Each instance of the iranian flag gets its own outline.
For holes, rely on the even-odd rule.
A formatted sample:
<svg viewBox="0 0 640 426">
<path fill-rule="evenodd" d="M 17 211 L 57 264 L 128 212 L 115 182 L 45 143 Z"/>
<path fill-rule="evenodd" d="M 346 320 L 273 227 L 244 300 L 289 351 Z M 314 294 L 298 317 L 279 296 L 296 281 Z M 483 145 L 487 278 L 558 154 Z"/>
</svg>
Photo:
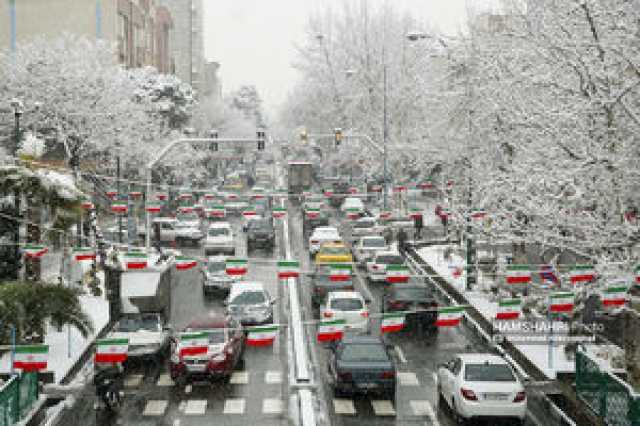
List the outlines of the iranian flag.
<svg viewBox="0 0 640 426">
<path fill-rule="evenodd" d="M 593 265 L 575 265 L 570 272 L 570 283 L 575 284 L 582 282 L 589 282 L 594 281 L 596 276 L 595 271 Z"/>
<path fill-rule="evenodd" d="M 190 257 L 184 256 L 176 256 L 175 259 L 176 270 L 188 270 L 194 268 L 198 263 L 195 259 Z"/>
<path fill-rule="evenodd" d="M 291 260 L 282 260 L 278 262 L 278 279 L 298 278 L 300 274 L 300 265 L 299 261 Z"/>
<path fill-rule="evenodd" d="M 24 372 L 29 371 L 45 370 L 47 366 L 48 355 L 49 349 L 48 345 L 21 345 L 15 347 L 14 356 L 13 368 L 20 369 Z"/>
<path fill-rule="evenodd" d="M 127 360 L 128 352 L 129 340 L 125 338 L 108 338 L 104 339 L 100 339 L 96 340 L 95 361 L 97 363 L 121 363 Z"/>
<path fill-rule="evenodd" d="M 111 204 L 111 211 L 114 213 L 127 213 L 128 211 L 128 205 L 127 201 L 113 201 Z"/>
<path fill-rule="evenodd" d="M 79 248 L 75 248 L 73 251 L 73 256 L 76 261 L 88 260 L 92 260 L 96 259 L 96 254 L 94 249 L 92 248 L 86 247 L 83 247 Z"/>
<path fill-rule="evenodd" d="M 557 292 L 551 294 L 550 299 L 550 312 L 555 313 L 569 313 L 573 311 L 574 307 L 575 295 L 571 292 Z"/>
<path fill-rule="evenodd" d="M 329 280 L 333 282 L 338 282 L 347 281 L 351 279 L 352 273 L 352 265 L 350 264 L 334 263 L 330 265 Z"/>
<path fill-rule="evenodd" d="M 325 189 L 323 192 L 325 197 L 331 197 L 333 195 L 333 191 L 330 189 Z"/>
<path fill-rule="evenodd" d="M 498 309 L 496 315 L 496 320 L 511 320 L 519 318 L 522 308 L 522 300 L 519 298 L 509 298 L 500 300 L 498 304 Z"/>
<path fill-rule="evenodd" d="M 194 207 L 192 206 L 182 206 L 178 208 L 178 211 L 181 213 L 190 213 L 194 211 Z"/>
<path fill-rule="evenodd" d="M 226 262 L 226 274 L 232 276 L 242 276 L 246 274 L 248 269 L 248 261 L 245 259 L 228 259 Z"/>
<path fill-rule="evenodd" d="M 372 185 L 371 187 L 371 191 L 374 192 L 382 192 L 382 188 L 383 189 L 381 185 Z"/>
<path fill-rule="evenodd" d="M 118 193 L 115 189 L 110 189 L 105 192 L 105 193 L 108 198 L 113 199 L 117 197 Z"/>
<path fill-rule="evenodd" d="M 423 189 L 430 189 L 434 187 L 433 183 L 430 181 L 426 181 L 424 182 L 419 184 L 418 187 L 418 188 Z"/>
<path fill-rule="evenodd" d="M 162 207 L 160 202 L 155 202 L 151 201 L 147 203 L 145 207 L 145 210 L 150 213 L 158 213 L 161 211 L 161 207 Z"/>
<path fill-rule="evenodd" d="M 275 218 L 280 219 L 278 218 L 283 218 L 286 216 L 287 212 L 286 208 L 276 207 L 272 209 L 272 217 Z"/>
<path fill-rule="evenodd" d="M 143 269 L 147 268 L 147 261 L 148 261 L 146 253 L 136 252 L 127 252 L 124 257 L 127 270 L 128 269 Z"/>
<path fill-rule="evenodd" d="M 393 189 L 394 193 L 398 193 L 405 192 L 407 191 L 407 187 L 403 185 L 398 185 L 400 186 L 395 186 Z"/>
<path fill-rule="evenodd" d="M 134 190 L 129 192 L 129 196 L 132 198 L 138 198 L 142 196 L 142 192 L 140 191 Z"/>
<path fill-rule="evenodd" d="M 179 199 L 184 200 L 188 200 L 192 199 L 193 195 L 190 193 L 183 193 L 179 194 Z"/>
<path fill-rule="evenodd" d="M 166 201 L 168 198 L 168 194 L 163 192 L 159 193 L 156 193 L 155 196 L 156 200 L 161 201 Z"/>
<path fill-rule="evenodd" d="M 530 269 L 529 265 L 508 265 L 506 272 L 506 283 L 511 284 L 530 283 L 532 278 Z"/>
<path fill-rule="evenodd" d="M 206 332 L 188 332 L 179 334 L 179 356 L 181 357 L 188 356 L 186 357 L 193 356 L 205 355 L 208 353 L 209 343 L 209 334 Z"/>
<path fill-rule="evenodd" d="M 347 218 L 350 219 L 354 220 L 359 218 L 360 216 L 360 210 L 357 208 L 347 208 L 346 211 Z"/>
<path fill-rule="evenodd" d="M 264 199 L 265 197 L 265 195 L 260 193 L 256 193 L 252 195 L 252 199 L 256 200 L 260 199 Z"/>
<path fill-rule="evenodd" d="M 233 193 L 230 193 L 226 195 L 226 199 L 229 200 L 235 200 L 239 197 L 237 195 Z"/>
<path fill-rule="evenodd" d="M 226 210 L 224 206 L 225 205 L 213 205 L 210 211 L 209 215 L 212 217 L 220 218 L 224 218 L 226 215 Z"/>
<path fill-rule="evenodd" d="M 638 284 L 640 284 L 640 265 L 635 267 L 635 282 Z"/>
<path fill-rule="evenodd" d="M 423 216 L 423 213 L 421 209 L 417 208 L 411 208 L 409 211 L 409 216 L 411 219 L 415 219 Z"/>
<path fill-rule="evenodd" d="M 49 252 L 48 251 L 47 247 L 43 245 L 31 244 L 27 244 L 23 247 L 23 251 L 26 258 L 37 258 L 42 257 L 45 253 Z"/>
<path fill-rule="evenodd" d="M 602 293 L 601 297 L 603 306 L 608 307 L 615 307 L 624 305 L 626 303 L 628 287 L 623 283 L 614 285 L 608 286 Z"/>
<path fill-rule="evenodd" d="M 243 216 L 248 218 L 249 217 L 253 217 L 257 215 L 255 207 L 248 207 L 244 209 L 242 213 Z"/>
<path fill-rule="evenodd" d="M 486 217 L 486 211 L 479 209 L 474 209 L 476 210 L 472 210 L 470 214 L 472 219 L 482 219 Z"/>
<path fill-rule="evenodd" d="M 214 194 L 206 193 L 208 194 L 204 194 L 204 199 L 207 200 L 213 200 L 215 199 L 215 195 Z"/>
<path fill-rule="evenodd" d="M 89 200 L 85 200 L 81 202 L 81 207 L 86 210 L 94 209 L 95 207 L 93 203 Z"/>
<path fill-rule="evenodd" d="M 276 338 L 278 331 L 278 325 L 266 325 L 264 326 L 259 326 L 251 327 L 247 328 L 248 332 L 247 335 L 246 344 L 249 346 L 254 346 L 258 347 L 265 346 L 269 346 L 273 344 Z"/>
<path fill-rule="evenodd" d="M 318 342 L 325 342 L 330 341 L 341 340 L 344 334 L 345 324 L 346 324 L 345 320 L 330 320 L 326 321 L 322 321 L 318 324 L 317 339 Z"/>
<path fill-rule="evenodd" d="M 381 333 L 393 332 L 397 332 L 403 329 L 405 324 L 405 315 L 402 313 L 385 313 L 382 318 L 381 327 Z"/>
<path fill-rule="evenodd" d="M 404 283 L 408 282 L 410 273 L 408 267 L 404 265 L 392 264 L 388 264 L 385 269 L 386 273 L 386 282 L 390 284 L 395 283 Z"/>
<path fill-rule="evenodd" d="M 319 217 L 320 215 L 320 209 L 318 208 L 307 208 L 305 214 L 306 212 L 306 217 L 309 219 L 314 219 Z"/>
<path fill-rule="evenodd" d="M 464 311 L 464 307 L 456 306 L 452 306 L 450 307 L 443 307 L 438 309 L 438 313 L 436 322 L 436 326 L 440 327 L 455 326 L 459 325 L 461 321 Z"/>
<path fill-rule="evenodd" d="M 350 187 L 348 190 L 349 194 L 357 194 L 358 192 L 358 188 L 356 187 Z"/>
<path fill-rule="evenodd" d="M 379 219 L 389 219 L 392 215 L 393 214 L 389 211 L 383 211 L 378 214 Z"/>
</svg>

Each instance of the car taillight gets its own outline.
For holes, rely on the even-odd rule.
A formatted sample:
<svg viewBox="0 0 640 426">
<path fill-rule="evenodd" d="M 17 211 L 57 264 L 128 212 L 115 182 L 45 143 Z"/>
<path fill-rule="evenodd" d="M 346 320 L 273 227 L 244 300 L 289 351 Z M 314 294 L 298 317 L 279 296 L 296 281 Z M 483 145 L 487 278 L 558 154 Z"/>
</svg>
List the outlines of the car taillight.
<svg viewBox="0 0 640 426">
<path fill-rule="evenodd" d="M 521 391 L 517 393 L 513 401 L 515 403 L 524 401 L 526 398 L 526 393 L 525 391 Z"/>
<path fill-rule="evenodd" d="M 326 311 L 323 313 L 323 317 L 328 318 L 329 318 L 333 317 L 334 313 L 330 311 Z"/>
<path fill-rule="evenodd" d="M 366 318 L 370 317 L 369 316 L 369 312 L 367 311 L 363 311 L 360 313 L 361 317 Z"/>
<path fill-rule="evenodd" d="M 352 374 L 349 372 L 339 372 L 338 374 L 338 378 L 342 380 L 348 380 L 346 381 L 352 380 Z"/>
<path fill-rule="evenodd" d="M 311 244 L 317 244 L 320 242 L 317 240 L 311 240 Z"/>
<path fill-rule="evenodd" d="M 390 379 L 395 377 L 395 372 L 393 371 L 385 371 L 380 374 L 380 378 L 385 379 Z"/>
<path fill-rule="evenodd" d="M 438 303 L 434 301 L 434 303 L 433 301 L 430 305 L 430 307 L 435 308 L 436 308 L 438 307 Z"/>
<path fill-rule="evenodd" d="M 377 270 L 379 269 L 378 265 L 376 264 L 375 263 L 372 267 L 372 269 Z"/>
<path fill-rule="evenodd" d="M 404 302 L 398 301 L 392 301 L 389 303 L 391 308 L 396 309 L 403 309 L 408 305 Z"/>
<path fill-rule="evenodd" d="M 477 401 L 477 397 L 473 391 L 469 389 L 463 388 L 460 389 L 460 390 L 463 397 L 468 400 Z"/>
</svg>

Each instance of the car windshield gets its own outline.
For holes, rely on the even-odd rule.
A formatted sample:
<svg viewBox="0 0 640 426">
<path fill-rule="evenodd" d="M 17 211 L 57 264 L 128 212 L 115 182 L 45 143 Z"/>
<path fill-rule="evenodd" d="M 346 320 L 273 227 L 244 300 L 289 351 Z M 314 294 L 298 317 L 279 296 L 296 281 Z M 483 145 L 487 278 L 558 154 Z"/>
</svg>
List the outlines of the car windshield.
<svg viewBox="0 0 640 426">
<path fill-rule="evenodd" d="M 159 316 L 155 315 L 146 315 L 126 317 L 122 318 L 117 324 L 116 331 L 121 332 L 133 332 L 145 330 L 146 331 L 155 331 L 153 332 L 161 331 L 162 327 L 161 326 Z"/>
<path fill-rule="evenodd" d="M 229 235 L 229 230 L 225 228 L 210 228 L 208 231 L 208 235 L 213 237 L 220 236 L 224 236 Z"/>
<path fill-rule="evenodd" d="M 185 329 L 185 332 L 205 332 L 208 334 L 208 338 L 209 344 L 220 344 L 225 343 L 225 334 L 224 329 L 218 328 L 214 329 L 200 328 L 194 328 L 190 327 Z"/>
<path fill-rule="evenodd" d="M 337 298 L 331 300 L 331 306 L 330 304 L 331 309 L 342 311 L 357 311 L 363 309 L 363 304 L 361 300 L 356 298 Z"/>
<path fill-rule="evenodd" d="M 466 364 L 465 366 L 464 379 L 467 381 L 494 382 L 513 382 L 516 380 L 510 368 L 504 364 L 487 364 Z"/>
<path fill-rule="evenodd" d="M 226 270 L 226 263 L 224 262 L 209 262 L 207 266 L 207 271 L 211 273 L 213 273 L 222 272 Z"/>
<path fill-rule="evenodd" d="M 192 212 L 188 213 L 178 213 L 175 217 L 180 221 L 196 221 L 199 219 L 196 213 Z"/>
<path fill-rule="evenodd" d="M 378 256 L 376 259 L 376 263 L 379 264 L 403 264 L 403 259 L 401 256 L 397 255 L 384 255 L 382 256 Z"/>
<path fill-rule="evenodd" d="M 248 229 L 253 230 L 258 230 L 267 231 L 271 230 L 271 224 L 266 220 L 250 220 L 248 224 Z"/>
<path fill-rule="evenodd" d="M 364 239 L 362 242 L 362 246 L 368 248 L 380 248 L 385 247 L 386 244 L 384 238 L 376 238 L 374 239 Z"/>
<path fill-rule="evenodd" d="M 344 247 L 322 247 L 320 254 L 327 255 L 346 255 L 348 254 L 348 250 Z"/>
<path fill-rule="evenodd" d="M 235 305 L 246 304 L 258 304 L 263 303 L 267 300 L 264 292 L 260 291 L 246 291 L 239 294 L 232 299 L 230 303 Z"/>
<path fill-rule="evenodd" d="M 380 344 L 345 344 L 340 355 L 341 360 L 349 362 L 380 362 L 389 361 L 389 357 L 384 347 Z"/>
<path fill-rule="evenodd" d="M 423 300 L 429 297 L 429 292 L 426 287 L 403 287 L 399 285 L 394 287 L 394 295 L 396 299 L 409 300 Z"/>
<path fill-rule="evenodd" d="M 372 221 L 367 221 L 360 221 L 356 222 L 353 226 L 355 228 L 369 228 L 374 227 L 374 222 Z"/>
</svg>

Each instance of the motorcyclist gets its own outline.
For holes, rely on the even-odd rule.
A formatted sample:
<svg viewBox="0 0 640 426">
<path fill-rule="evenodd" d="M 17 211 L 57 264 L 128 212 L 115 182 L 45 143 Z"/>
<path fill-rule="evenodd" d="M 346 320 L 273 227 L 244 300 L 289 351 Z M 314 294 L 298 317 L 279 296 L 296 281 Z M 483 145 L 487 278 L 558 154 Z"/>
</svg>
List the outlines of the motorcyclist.
<svg viewBox="0 0 640 426">
<path fill-rule="evenodd" d="M 115 392 L 118 399 L 122 387 L 122 383 L 124 368 L 120 363 L 110 363 L 108 364 L 96 364 L 95 368 L 94 383 L 96 387 L 96 396 L 100 398 L 105 407 L 109 410 L 113 409 L 109 396 L 110 392 Z"/>
</svg>

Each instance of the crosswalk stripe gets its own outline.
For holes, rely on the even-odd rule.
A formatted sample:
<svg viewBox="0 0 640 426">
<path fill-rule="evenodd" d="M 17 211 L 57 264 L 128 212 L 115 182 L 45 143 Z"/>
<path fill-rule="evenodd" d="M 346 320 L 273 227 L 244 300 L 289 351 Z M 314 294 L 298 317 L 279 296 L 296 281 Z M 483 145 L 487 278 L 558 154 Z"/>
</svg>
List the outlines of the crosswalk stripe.
<svg viewBox="0 0 640 426">
<path fill-rule="evenodd" d="M 232 384 L 240 384 L 244 385 L 249 383 L 249 373 L 245 371 L 241 371 L 243 372 L 234 372 L 232 375 L 229 383 Z"/>
<path fill-rule="evenodd" d="M 389 400 L 372 400 L 371 402 L 374 412 L 376 416 L 395 416 L 396 412 L 391 401 Z"/>
<path fill-rule="evenodd" d="M 263 414 L 282 414 L 282 400 L 278 399 L 267 398 L 263 400 L 263 405 L 262 410 Z"/>
<path fill-rule="evenodd" d="M 243 414 L 245 410 L 245 398 L 238 398 L 236 399 L 226 399 L 225 401 L 223 413 L 226 414 Z"/>
<path fill-rule="evenodd" d="M 140 386 L 143 380 L 144 375 L 138 374 L 132 374 L 134 375 L 130 375 L 125 378 L 124 385 L 125 389 L 128 388 L 136 388 Z"/>
<path fill-rule="evenodd" d="M 161 374 L 156 384 L 158 386 L 162 387 L 169 386 L 173 386 L 173 382 L 169 374 L 165 373 L 166 374 Z"/>
<path fill-rule="evenodd" d="M 282 373 L 279 371 L 267 371 L 265 374 L 265 383 L 270 384 L 278 384 L 282 383 Z"/>
<path fill-rule="evenodd" d="M 188 400 L 184 409 L 184 415 L 204 415 L 207 407 L 207 400 Z"/>
<path fill-rule="evenodd" d="M 168 402 L 165 400 L 148 400 L 143 412 L 143 416 L 162 416 L 164 415 L 168 405 Z"/>
<path fill-rule="evenodd" d="M 398 372 L 397 377 L 400 383 L 400 385 L 405 386 L 419 386 L 419 381 L 415 373 L 411 372 Z"/>
<path fill-rule="evenodd" d="M 334 410 L 336 414 L 343 415 L 355 415 L 356 413 L 355 407 L 353 401 L 350 399 L 344 399 L 334 398 L 333 400 Z"/>
</svg>

